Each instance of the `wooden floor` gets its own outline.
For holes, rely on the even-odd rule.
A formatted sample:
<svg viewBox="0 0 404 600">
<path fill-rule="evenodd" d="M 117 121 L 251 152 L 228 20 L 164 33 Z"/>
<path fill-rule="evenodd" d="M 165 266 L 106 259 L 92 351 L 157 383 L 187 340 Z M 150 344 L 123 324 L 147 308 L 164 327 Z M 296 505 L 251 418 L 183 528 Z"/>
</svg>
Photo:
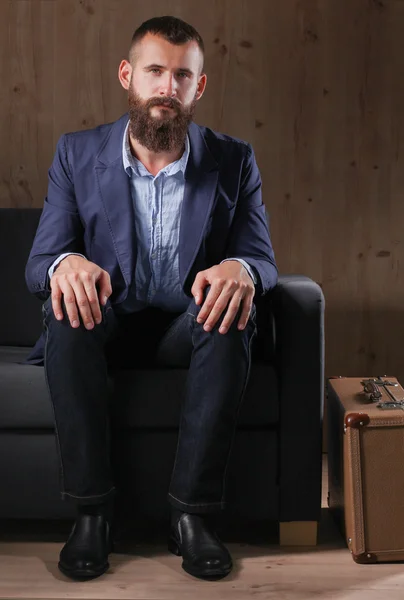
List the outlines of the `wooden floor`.
<svg viewBox="0 0 404 600">
<path fill-rule="evenodd" d="M 191 600 L 206 599 L 212 600 L 227 599 L 236 600 L 249 598 L 282 600 L 287 599 L 306 600 L 314 597 L 341 600 L 401 600 L 404 596 L 404 564 L 366 565 L 357 565 L 352 559 L 328 514 L 326 502 L 326 477 L 324 477 L 323 494 L 323 515 L 320 527 L 319 544 L 316 548 L 280 548 L 273 540 L 263 543 L 227 543 L 236 567 L 227 578 L 218 582 L 207 582 L 198 580 L 185 573 L 181 568 L 181 559 L 168 553 L 163 540 L 152 544 L 134 544 L 128 549 L 111 555 L 111 569 L 107 574 L 93 581 L 81 583 L 68 580 L 57 569 L 58 554 L 63 544 L 64 536 L 57 541 L 42 541 L 49 538 L 46 532 L 36 533 L 36 539 L 28 541 L 33 534 L 21 533 L 10 538 L 10 533 L 0 535 L 0 598 L 39 599 L 106 599 Z"/>
</svg>

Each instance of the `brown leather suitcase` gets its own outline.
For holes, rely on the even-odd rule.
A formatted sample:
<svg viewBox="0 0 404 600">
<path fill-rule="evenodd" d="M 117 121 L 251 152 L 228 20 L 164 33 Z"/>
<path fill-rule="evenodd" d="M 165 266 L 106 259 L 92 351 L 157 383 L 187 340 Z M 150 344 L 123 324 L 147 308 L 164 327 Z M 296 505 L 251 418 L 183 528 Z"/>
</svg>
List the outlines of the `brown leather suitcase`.
<svg viewBox="0 0 404 600">
<path fill-rule="evenodd" d="M 404 560 L 404 390 L 395 377 L 361 378 L 346 378 L 340 377 L 327 379 L 328 455 L 329 488 L 328 505 L 341 529 L 354 560 L 358 563 L 370 563 L 400 561 Z"/>
</svg>

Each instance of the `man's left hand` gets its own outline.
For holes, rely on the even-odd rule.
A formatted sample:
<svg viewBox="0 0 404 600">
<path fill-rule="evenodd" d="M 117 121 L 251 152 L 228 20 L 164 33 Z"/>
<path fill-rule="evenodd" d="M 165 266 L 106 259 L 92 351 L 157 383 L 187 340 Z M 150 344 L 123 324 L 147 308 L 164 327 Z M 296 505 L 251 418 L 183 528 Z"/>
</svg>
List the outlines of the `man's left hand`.
<svg viewBox="0 0 404 600">
<path fill-rule="evenodd" d="M 207 332 L 213 328 L 225 309 L 228 309 L 218 332 L 226 334 L 242 304 L 242 310 L 238 325 L 239 330 L 244 329 L 248 321 L 251 310 L 255 289 L 254 283 L 244 266 L 238 261 L 230 260 L 198 273 L 192 286 L 191 291 L 198 306 L 203 299 L 203 290 L 208 285 L 212 286 L 200 310 L 197 320 L 199 324 L 205 322 L 204 328 Z"/>
</svg>

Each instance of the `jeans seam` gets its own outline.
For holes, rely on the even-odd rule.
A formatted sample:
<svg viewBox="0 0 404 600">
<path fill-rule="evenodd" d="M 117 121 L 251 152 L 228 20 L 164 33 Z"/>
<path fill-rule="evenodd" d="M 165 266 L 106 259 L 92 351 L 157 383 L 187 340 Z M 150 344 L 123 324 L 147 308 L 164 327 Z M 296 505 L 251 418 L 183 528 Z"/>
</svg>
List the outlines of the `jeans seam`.
<svg viewBox="0 0 404 600">
<path fill-rule="evenodd" d="M 104 497 L 108 495 L 113 491 L 115 490 L 115 487 L 113 485 L 108 492 L 101 494 L 86 496 L 77 496 L 68 492 L 63 492 L 63 494 L 76 499 L 87 499 L 100 498 Z"/>
<path fill-rule="evenodd" d="M 61 447 L 57 424 L 56 415 L 47 375 L 47 349 L 48 345 L 49 329 L 46 323 L 46 319 L 48 315 L 44 302 L 42 306 L 42 314 L 44 315 L 43 322 L 46 332 L 45 348 L 44 355 L 44 368 L 45 378 L 53 414 L 55 429 L 61 473 L 61 491 L 62 499 L 66 496 L 79 499 L 103 498 L 115 490 L 115 486 L 112 486 L 108 492 L 101 494 L 86 496 L 77 496 L 66 491 L 64 468 L 62 456 Z M 112 308 L 110 306 L 105 309 L 105 317 Z M 107 435 L 109 438 L 109 431 L 107 431 Z M 103 321 L 107 322 L 107 317 Z M 108 427 L 108 420 L 107 425 Z"/>
<path fill-rule="evenodd" d="M 169 335 L 165 336 L 164 336 L 163 340 L 165 344 L 169 339 L 171 339 L 175 332 L 176 334 L 178 321 L 177 320 L 177 324 L 170 330 Z M 187 314 L 190 314 L 188 313 L 183 313 L 183 314 L 179 316 L 182 318 Z"/>
<path fill-rule="evenodd" d="M 182 501 L 177 498 L 172 494 L 169 491 L 169 496 L 181 504 L 185 505 L 186 506 L 199 507 L 216 505 L 220 505 L 223 503 L 220 501 L 208 503 L 201 503 L 197 504 L 193 503 L 186 503 Z"/>
<path fill-rule="evenodd" d="M 178 456 L 178 451 L 180 439 L 181 431 L 181 427 L 183 411 L 183 403 L 181 407 L 181 412 L 179 426 L 177 445 L 174 464 L 172 471 L 172 473 L 175 473 L 175 469 L 177 464 Z M 195 320 L 192 327 L 191 338 L 193 350 L 194 350 L 195 345 L 194 344 L 194 328 Z M 177 500 L 170 492 L 169 491 L 168 495 Z M 193 316 L 191 313 L 187 312 L 187 314 Z M 189 368 L 188 371 L 187 378 L 189 373 L 189 372 Z M 181 501 L 178 500 L 180 503 Z"/>
<path fill-rule="evenodd" d="M 102 308 L 102 323 L 107 334 L 108 334 L 108 313 L 112 310 L 113 310 L 111 305 L 105 306 L 107 305 L 103 305 Z"/>
<path fill-rule="evenodd" d="M 235 424 L 233 431 L 232 437 L 229 450 L 227 457 L 226 464 L 223 476 L 222 485 L 222 490 L 221 503 L 224 503 L 226 483 L 226 478 L 232 450 L 234 443 L 239 414 L 241 409 L 242 401 L 244 397 L 250 374 L 251 366 L 251 348 L 252 342 L 257 333 L 257 328 L 254 322 L 254 329 L 249 341 L 248 348 L 248 367 L 246 376 L 244 384 L 241 395 L 239 401 L 236 413 Z"/>
<path fill-rule="evenodd" d="M 61 448 L 56 417 L 55 411 L 49 384 L 48 380 L 47 367 L 47 353 L 48 347 L 49 329 L 46 323 L 46 318 L 47 314 L 43 304 L 42 311 L 44 315 L 43 324 L 45 328 L 46 332 L 46 336 L 44 354 L 44 367 L 45 379 L 48 392 L 52 409 L 54 420 L 55 432 L 57 443 L 59 459 L 60 466 L 61 472 L 61 482 L 62 494 L 66 493 L 65 492 L 65 482 L 64 469 L 62 457 Z"/>
</svg>

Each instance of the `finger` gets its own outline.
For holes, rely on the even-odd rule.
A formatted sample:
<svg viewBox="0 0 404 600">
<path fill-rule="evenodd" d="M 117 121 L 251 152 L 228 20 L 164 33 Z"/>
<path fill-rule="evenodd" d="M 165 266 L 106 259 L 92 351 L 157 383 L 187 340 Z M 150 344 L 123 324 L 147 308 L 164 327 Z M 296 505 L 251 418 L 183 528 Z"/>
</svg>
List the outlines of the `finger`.
<svg viewBox="0 0 404 600">
<path fill-rule="evenodd" d="M 101 273 L 97 281 L 99 285 L 99 297 L 100 303 L 104 306 L 112 293 L 112 289 L 110 279 L 109 273 L 101 269 Z"/>
<path fill-rule="evenodd" d="M 218 298 L 221 293 L 221 288 L 217 285 L 211 285 L 211 287 L 199 312 L 197 319 L 197 322 L 200 323 L 204 322 L 209 316 Z"/>
<path fill-rule="evenodd" d="M 195 302 L 198 306 L 203 299 L 203 291 L 207 283 L 208 283 L 205 276 L 204 276 L 203 272 L 199 272 L 196 277 L 193 285 L 191 289 L 191 292 L 194 297 L 195 301 Z"/>
<path fill-rule="evenodd" d="M 95 323 L 100 324 L 102 319 L 100 307 L 98 297 L 97 291 L 95 285 L 95 274 L 87 271 L 81 273 L 80 277 L 88 303 L 92 317 Z"/>
<path fill-rule="evenodd" d="M 233 322 L 240 308 L 240 305 L 242 301 L 242 292 L 237 291 L 233 295 L 228 306 L 226 313 L 222 321 L 219 331 L 222 334 L 226 334 Z"/>
<path fill-rule="evenodd" d="M 84 326 L 88 329 L 92 329 L 94 326 L 93 315 L 89 303 L 88 298 L 83 285 L 81 278 L 78 272 L 73 272 L 68 277 L 69 281 L 74 293 L 76 306 L 82 319 Z"/>
<path fill-rule="evenodd" d="M 62 292 L 57 280 L 52 277 L 50 281 L 51 290 L 51 298 L 52 308 L 55 316 L 57 320 L 63 320 L 63 312 L 61 304 L 62 296 Z"/>
<path fill-rule="evenodd" d="M 238 329 L 241 330 L 245 329 L 246 326 L 248 322 L 251 312 L 253 299 L 253 295 L 249 295 L 244 298 L 243 302 L 243 306 L 240 318 L 238 324 Z"/>
<path fill-rule="evenodd" d="M 217 299 L 205 323 L 204 327 L 205 331 L 210 331 L 214 327 L 224 311 L 228 308 L 229 304 L 233 294 L 231 288 L 223 289 L 221 293 Z"/>
<path fill-rule="evenodd" d="M 79 328 L 80 324 L 76 302 L 75 294 L 73 289 L 65 275 L 59 278 L 59 284 L 62 292 L 67 314 L 70 323 L 73 328 Z"/>
<path fill-rule="evenodd" d="M 203 298 L 203 288 L 201 288 L 196 294 L 194 298 L 195 298 L 195 301 L 196 305 L 199 305 L 201 302 Z"/>
<path fill-rule="evenodd" d="M 230 292 L 228 293 L 224 293 L 219 297 L 208 318 L 206 321 L 204 329 L 209 332 L 215 325 L 225 311 L 225 318 L 230 325 L 233 321 L 237 313 L 237 298 L 238 297 L 234 298 L 234 293 Z M 225 333 L 224 329 L 222 333 Z"/>
</svg>

